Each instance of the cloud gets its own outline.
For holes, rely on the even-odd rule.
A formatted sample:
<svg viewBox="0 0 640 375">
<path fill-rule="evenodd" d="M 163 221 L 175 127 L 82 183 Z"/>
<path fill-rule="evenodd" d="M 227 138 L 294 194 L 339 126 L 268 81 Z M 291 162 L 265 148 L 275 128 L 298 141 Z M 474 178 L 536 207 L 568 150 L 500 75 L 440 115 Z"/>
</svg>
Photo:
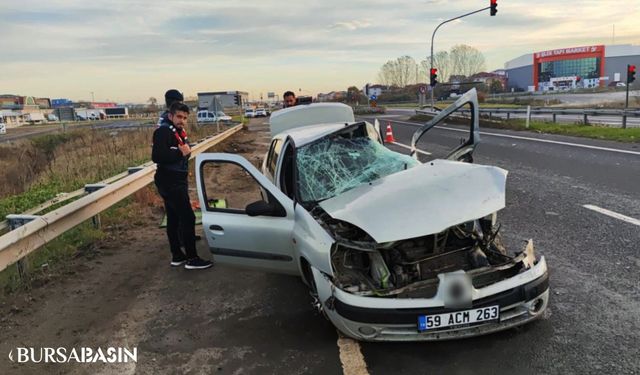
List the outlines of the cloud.
<svg viewBox="0 0 640 375">
<path fill-rule="evenodd" d="M 165 3 L 149 0 L 31 0 L 27 2 L 1 2 L 0 15 L 4 38 L 0 38 L 0 87 L 18 92 L 45 90 L 50 86 L 54 92 L 84 93 L 86 82 L 99 82 L 111 91 L 109 98 L 124 97 L 159 88 L 169 79 L 181 80 L 195 89 L 239 88 L 251 91 L 276 91 L 287 82 L 320 91 L 329 91 L 353 84 L 375 80 L 379 67 L 387 61 L 407 54 L 420 61 L 429 54 L 431 33 L 440 21 L 489 5 L 475 0 L 352 0 L 347 2 L 339 0 L 284 2 L 277 0 L 245 0 L 238 2 L 187 0 Z M 488 68 L 500 68 L 505 61 L 530 52 L 576 45 L 607 43 L 610 39 L 612 22 L 616 24 L 616 41 L 639 41 L 640 32 L 634 12 L 628 12 L 614 0 L 585 0 L 568 12 L 566 5 L 553 0 L 540 0 L 534 4 L 525 0 L 511 0 L 499 4 L 497 17 L 489 17 L 488 10 L 443 26 L 438 32 L 435 42 L 436 50 L 447 50 L 457 44 L 470 44 L 486 54 Z M 122 77 L 126 77 L 126 90 L 118 89 L 123 83 Z M 51 75 L 47 72 L 63 70 L 64 74 Z M 136 91 L 128 86 L 138 84 L 142 88 Z"/>
<path fill-rule="evenodd" d="M 341 22 L 337 22 L 329 26 L 330 29 L 338 29 L 355 30 L 360 29 L 367 28 L 371 26 L 371 22 L 370 22 L 366 20 L 353 20 L 351 21 Z"/>
</svg>

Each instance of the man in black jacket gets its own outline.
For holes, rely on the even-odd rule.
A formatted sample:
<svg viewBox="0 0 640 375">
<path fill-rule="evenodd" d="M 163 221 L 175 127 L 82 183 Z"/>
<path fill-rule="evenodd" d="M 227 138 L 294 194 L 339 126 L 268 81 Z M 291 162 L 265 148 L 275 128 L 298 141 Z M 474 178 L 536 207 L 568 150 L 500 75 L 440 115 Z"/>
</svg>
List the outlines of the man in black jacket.
<svg viewBox="0 0 640 375">
<path fill-rule="evenodd" d="M 189 113 L 189 107 L 181 102 L 177 102 L 170 105 L 168 116 L 162 118 L 160 126 L 154 131 L 153 138 L 152 159 L 157 165 L 157 170 L 155 176 L 155 183 L 164 201 L 167 217 L 167 234 L 172 255 L 171 266 L 179 266 L 185 263 L 185 269 L 202 269 L 212 267 L 212 262 L 198 258 L 195 242 L 195 216 L 192 209 L 188 192 L 188 162 L 191 151 L 185 129 Z M 186 254 L 180 249 L 180 237 L 182 237 Z"/>
</svg>

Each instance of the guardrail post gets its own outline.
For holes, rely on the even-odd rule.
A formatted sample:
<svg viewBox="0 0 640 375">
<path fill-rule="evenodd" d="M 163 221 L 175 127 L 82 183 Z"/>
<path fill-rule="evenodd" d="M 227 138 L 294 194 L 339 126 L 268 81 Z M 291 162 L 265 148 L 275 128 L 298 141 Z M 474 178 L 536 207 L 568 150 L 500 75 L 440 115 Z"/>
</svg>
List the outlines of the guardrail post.
<svg viewBox="0 0 640 375">
<path fill-rule="evenodd" d="M 510 112 L 507 112 L 506 116 L 507 114 L 506 119 L 509 120 L 510 120 Z"/>
<path fill-rule="evenodd" d="M 622 128 L 625 129 L 627 128 L 627 116 L 625 111 L 623 109 L 622 124 Z"/>
<path fill-rule="evenodd" d="M 527 106 L 526 123 L 526 128 L 529 128 L 530 124 L 531 114 L 531 106 L 529 105 Z"/>
<path fill-rule="evenodd" d="M 584 121 L 583 121 L 586 126 L 588 123 L 588 116 L 586 112 L 584 114 Z"/>
<path fill-rule="evenodd" d="M 11 214 L 6 216 L 9 227 L 11 231 L 16 229 L 39 217 L 35 215 L 25 215 Z M 19 278 L 24 284 L 28 279 L 28 265 L 24 256 L 16 264 L 17 269 Z"/>
<path fill-rule="evenodd" d="M 85 185 L 85 191 L 88 195 L 94 192 L 107 186 L 107 184 L 89 184 Z M 101 228 L 101 217 L 99 213 L 97 215 L 93 216 L 92 221 L 94 228 L 99 229 Z"/>
<path fill-rule="evenodd" d="M 556 119 L 557 115 L 558 114 L 554 113 L 552 115 L 552 122 L 555 123 L 556 123 L 557 119 L 557 117 Z"/>
<path fill-rule="evenodd" d="M 129 175 L 137 172 L 143 169 L 143 167 L 138 166 L 136 167 L 129 167 L 128 169 L 128 173 Z"/>
</svg>

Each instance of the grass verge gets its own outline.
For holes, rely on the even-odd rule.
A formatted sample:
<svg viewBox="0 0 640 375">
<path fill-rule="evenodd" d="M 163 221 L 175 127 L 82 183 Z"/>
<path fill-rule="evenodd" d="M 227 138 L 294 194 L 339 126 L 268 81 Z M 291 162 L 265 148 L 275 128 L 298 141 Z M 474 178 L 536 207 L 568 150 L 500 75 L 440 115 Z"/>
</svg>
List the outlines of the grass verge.
<svg viewBox="0 0 640 375">
<path fill-rule="evenodd" d="M 127 167 L 138 165 L 150 160 L 152 128 L 100 131 L 82 130 L 61 134 L 48 135 L 6 146 L 0 147 L 1 165 L 0 176 L 4 181 L 13 180 L 21 182 L 8 188 L 0 189 L 0 221 L 6 214 L 23 212 L 53 198 L 60 192 L 69 192 L 80 188 L 86 184 L 96 182 L 125 171 Z M 78 225 L 24 258 L 27 265 L 27 277 L 23 279 L 19 277 L 16 264 L 0 272 L 0 295 L 30 288 L 35 283 L 46 283 L 50 278 L 64 274 L 67 262 L 77 257 L 91 257 L 97 253 L 101 240 L 121 235 L 125 228 L 141 224 L 141 219 L 152 213 L 150 207 L 158 207 L 160 201 L 152 185 L 139 191 L 101 214 L 102 229 L 95 229 L 90 221 Z M 194 140 L 212 134 L 212 128 L 197 128 L 192 118 L 188 135 Z"/>
</svg>

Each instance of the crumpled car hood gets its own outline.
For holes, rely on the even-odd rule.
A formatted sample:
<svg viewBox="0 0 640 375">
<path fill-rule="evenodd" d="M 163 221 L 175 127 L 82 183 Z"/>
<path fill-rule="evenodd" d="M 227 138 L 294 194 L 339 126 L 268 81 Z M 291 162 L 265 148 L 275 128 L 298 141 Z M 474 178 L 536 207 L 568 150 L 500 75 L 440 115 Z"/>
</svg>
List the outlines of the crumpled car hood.
<svg viewBox="0 0 640 375">
<path fill-rule="evenodd" d="M 366 232 L 378 243 L 407 239 L 440 232 L 452 226 L 483 217 L 499 210 L 505 206 L 505 190 L 507 171 L 500 168 L 439 159 L 382 178 L 367 184 L 359 186 L 335 197 L 323 201 L 319 204 L 331 217 L 353 224 Z"/>
</svg>

